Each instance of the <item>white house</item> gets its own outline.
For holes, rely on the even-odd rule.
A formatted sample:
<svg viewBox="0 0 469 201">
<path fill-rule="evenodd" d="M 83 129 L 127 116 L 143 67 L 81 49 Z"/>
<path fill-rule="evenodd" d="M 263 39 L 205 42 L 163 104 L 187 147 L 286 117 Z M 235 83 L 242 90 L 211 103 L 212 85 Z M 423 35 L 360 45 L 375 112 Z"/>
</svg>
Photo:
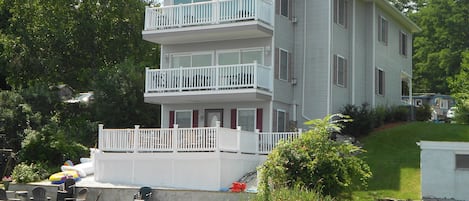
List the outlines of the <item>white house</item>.
<svg viewBox="0 0 469 201">
<path fill-rule="evenodd" d="M 121 167 L 123 172 L 133 172 L 124 182 L 216 190 L 228 184 L 248 170 L 252 171 L 259 162 L 256 156 L 264 147 L 273 147 L 278 139 L 297 134 L 285 132 L 303 128 L 304 122 L 338 112 L 344 105 L 369 103 L 373 106 L 401 104 L 403 83 L 411 86 L 412 70 L 412 33 L 419 31 L 418 27 L 385 0 L 164 0 L 164 6 L 146 8 L 145 27 L 142 33 L 144 40 L 161 44 L 161 59 L 160 69 L 147 69 L 144 99 L 147 103 L 161 104 L 161 129 L 145 133 L 160 133 L 146 139 L 128 135 L 126 147 L 115 148 L 109 144 L 110 139 L 103 137 L 111 130 L 101 129 L 100 146 L 108 143 L 107 151 L 132 151 L 132 164 L 122 160 L 126 154 L 120 153 L 108 153 L 116 156 L 99 156 L 97 178 L 109 182 L 114 175 L 99 174 L 99 170 L 117 166 Z M 198 175 L 206 179 L 212 173 L 216 173 L 211 187 L 198 184 L 185 185 L 177 182 L 193 176 L 179 174 L 189 168 L 208 171 Z M 161 177 L 144 180 L 134 181 L 139 172 L 147 174 L 154 171 L 165 172 L 167 177 L 163 184 L 157 182 Z M 191 142 L 203 147 L 202 153 L 199 148 L 183 151 L 178 143 L 185 142 L 191 137 Z M 152 148 L 136 148 L 143 142 L 157 138 L 167 141 L 149 142 Z M 230 169 L 223 169 L 230 161 L 246 168 L 238 171 L 238 167 Z M 131 133 L 142 133 L 142 129 L 135 128 L 124 132 Z M 174 164 L 166 167 L 155 167 L 150 164 Z M 214 158 L 211 162 L 199 162 L 200 158 Z M 232 153 L 236 153 L 246 159 L 232 158 Z M 226 172 L 237 172 L 231 177 L 227 176 Z M 177 169 L 177 164 L 181 164 L 181 169 Z M 162 149 L 170 153 L 161 153 Z"/>
</svg>

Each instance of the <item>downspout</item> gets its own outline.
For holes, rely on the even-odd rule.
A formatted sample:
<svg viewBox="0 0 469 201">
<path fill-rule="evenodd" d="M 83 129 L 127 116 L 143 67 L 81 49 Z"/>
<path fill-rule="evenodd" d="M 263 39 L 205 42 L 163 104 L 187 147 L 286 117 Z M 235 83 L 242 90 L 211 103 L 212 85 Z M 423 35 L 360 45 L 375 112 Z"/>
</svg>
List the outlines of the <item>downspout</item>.
<svg viewBox="0 0 469 201">
<path fill-rule="evenodd" d="M 376 5 L 374 0 L 373 3 L 372 15 L 373 13 L 372 21 L 373 19 L 372 26 L 372 65 L 371 69 L 372 75 L 372 90 L 371 94 L 372 98 L 372 108 L 375 108 L 376 102 L 376 93 L 375 95 L 376 87 L 376 79 L 375 75 L 376 61 L 376 31 L 377 33 L 376 26 Z"/>
<path fill-rule="evenodd" d="M 351 80 L 352 84 L 351 82 L 352 93 L 351 91 L 352 99 L 352 105 L 355 105 L 356 99 L 356 85 L 355 81 L 356 75 L 355 64 L 356 56 L 355 51 L 356 41 L 355 43 L 356 31 L 356 2 L 353 2 L 352 15 L 352 56 L 351 61 L 352 59 L 351 67 L 352 75 Z"/>
<path fill-rule="evenodd" d="M 328 54 L 329 52 L 328 59 L 328 66 L 327 64 L 328 72 L 328 80 L 327 87 L 328 85 L 327 102 L 327 114 L 330 114 L 331 112 L 332 91 L 331 78 L 332 77 L 331 73 L 331 69 L 332 51 L 332 12 L 333 10 L 332 1 L 329 1 L 329 13 L 330 11 L 328 18 L 329 33 L 328 36 L 328 49 L 329 47 Z"/>
<path fill-rule="evenodd" d="M 302 117 L 307 120 L 309 120 L 313 119 L 305 115 L 305 97 L 306 89 L 305 85 L 306 75 L 306 51 L 307 43 L 306 45 L 307 37 L 307 16 L 306 18 L 307 11 L 307 7 L 306 5 L 309 0 L 304 0 L 304 17 L 303 22 L 304 26 L 303 35 L 303 64 L 302 90 L 302 102 L 301 107 L 302 113 Z"/>
<path fill-rule="evenodd" d="M 272 15 L 271 13 L 272 23 L 273 32 L 274 34 L 272 38 L 270 51 L 271 59 L 271 65 L 275 68 L 275 59 L 278 59 L 273 57 L 275 57 L 275 43 L 276 29 L 276 25 L 275 27 L 276 22 L 275 18 L 276 18 L 275 8 L 276 4 L 274 3 Z M 272 131 L 273 125 L 273 108 L 275 93 L 275 86 L 274 88 L 275 82 L 275 72 L 274 74 L 275 69 L 273 69 L 271 70 L 272 86 L 272 98 L 269 105 L 269 121 L 268 126 L 269 124 L 269 129 L 266 129 L 266 131 Z"/>
</svg>

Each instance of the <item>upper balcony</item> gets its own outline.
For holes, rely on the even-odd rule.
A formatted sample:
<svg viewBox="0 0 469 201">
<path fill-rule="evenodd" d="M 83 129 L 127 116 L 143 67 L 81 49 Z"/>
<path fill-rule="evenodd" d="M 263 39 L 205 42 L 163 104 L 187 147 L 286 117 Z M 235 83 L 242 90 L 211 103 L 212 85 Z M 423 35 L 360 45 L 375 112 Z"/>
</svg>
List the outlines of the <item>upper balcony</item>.
<svg viewBox="0 0 469 201">
<path fill-rule="evenodd" d="M 273 32 L 273 21 L 274 17 L 272 0 L 214 0 L 209 1 L 186 4 L 173 5 L 160 7 L 147 7 L 145 14 L 145 26 L 142 34 L 144 39 L 154 43 L 165 44 L 175 44 L 224 40 L 255 38 L 272 36 Z"/>
<path fill-rule="evenodd" d="M 218 66 L 198 67 L 185 67 L 165 69 L 146 69 L 145 92 L 144 97 L 146 102 L 159 104 L 172 103 L 228 102 L 247 101 L 257 101 L 270 100 L 272 95 L 273 77 L 271 67 L 254 63 L 252 64 L 222 65 Z"/>
</svg>

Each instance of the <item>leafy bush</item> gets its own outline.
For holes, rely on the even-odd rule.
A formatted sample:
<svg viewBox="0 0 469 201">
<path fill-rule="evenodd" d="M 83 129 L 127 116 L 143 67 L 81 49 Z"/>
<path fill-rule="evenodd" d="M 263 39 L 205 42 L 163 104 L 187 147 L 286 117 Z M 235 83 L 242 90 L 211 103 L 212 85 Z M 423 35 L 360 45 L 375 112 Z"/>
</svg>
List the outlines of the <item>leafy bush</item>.
<svg viewBox="0 0 469 201">
<path fill-rule="evenodd" d="M 410 120 L 410 113 L 409 110 L 411 109 L 406 107 L 408 106 L 392 106 L 387 109 L 387 110 L 385 118 L 385 122 L 398 122 L 407 121 L 409 118 Z"/>
<path fill-rule="evenodd" d="M 368 104 L 364 102 L 361 106 L 351 105 L 350 104 L 345 106 L 340 113 L 347 116 L 350 116 L 353 120 L 352 122 L 348 122 L 344 124 L 345 126 L 342 130 L 342 134 L 356 137 L 365 136 L 371 132 L 375 125 L 375 121 L 373 117 L 373 113 Z"/>
<path fill-rule="evenodd" d="M 23 143 L 23 147 L 18 154 L 21 161 L 26 162 L 42 164 L 48 169 L 58 167 L 66 160 L 78 161 L 80 157 L 85 157 L 88 153 L 88 149 L 82 145 L 66 137 L 65 132 L 58 124 L 55 120 L 51 120 L 51 122 L 38 131 L 34 130 L 27 130 L 27 135 Z"/>
<path fill-rule="evenodd" d="M 374 127 L 377 128 L 385 124 L 385 121 L 387 112 L 387 108 L 383 106 L 377 106 L 372 112 L 373 116 L 369 118 L 372 118 L 374 122 Z"/>
<path fill-rule="evenodd" d="M 329 137 L 332 132 L 340 132 L 341 126 L 337 124 L 339 120 L 333 120 L 336 116 L 328 116 L 323 119 L 319 119 L 310 121 L 311 129 L 305 133 L 299 138 L 290 143 L 280 142 L 268 157 L 267 161 L 260 167 L 260 184 L 259 186 L 260 194 L 268 200 L 271 190 L 274 192 L 279 189 L 300 187 L 309 190 L 320 189 L 319 193 L 325 195 L 338 196 L 367 185 L 368 180 L 372 174 L 368 165 L 355 155 L 364 152 L 361 148 L 351 144 L 338 142 L 330 140 Z"/>
<path fill-rule="evenodd" d="M 28 183 L 38 181 L 41 179 L 39 172 L 43 172 L 44 171 L 39 168 L 35 166 L 37 165 L 31 164 L 29 165 L 25 163 L 20 163 L 13 169 L 12 176 L 13 180 L 18 183 Z"/>
<path fill-rule="evenodd" d="M 426 104 L 423 104 L 422 106 L 415 108 L 416 116 L 416 120 L 419 121 L 426 121 L 430 119 L 431 117 L 431 109 L 430 105 Z"/>
</svg>

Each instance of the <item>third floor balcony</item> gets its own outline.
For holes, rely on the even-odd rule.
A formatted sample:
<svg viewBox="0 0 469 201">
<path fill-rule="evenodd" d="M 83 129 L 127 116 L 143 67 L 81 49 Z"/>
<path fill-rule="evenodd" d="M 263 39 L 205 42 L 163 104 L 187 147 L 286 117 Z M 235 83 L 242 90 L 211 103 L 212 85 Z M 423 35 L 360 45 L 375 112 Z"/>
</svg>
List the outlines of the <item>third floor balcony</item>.
<svg viewBox="0 0 469 201">
<path fill-rule="evenodd" d="M 266 37 L 272 36 L 274 12 L 272 0 L 214 0 L 194 3 L 164 6 L 160 7 L 147 7 L 145 14 L 145 27 L 142 33 L 145 40 L 161 44 L 174 44 L 211 41 Z"/>
</svg>

